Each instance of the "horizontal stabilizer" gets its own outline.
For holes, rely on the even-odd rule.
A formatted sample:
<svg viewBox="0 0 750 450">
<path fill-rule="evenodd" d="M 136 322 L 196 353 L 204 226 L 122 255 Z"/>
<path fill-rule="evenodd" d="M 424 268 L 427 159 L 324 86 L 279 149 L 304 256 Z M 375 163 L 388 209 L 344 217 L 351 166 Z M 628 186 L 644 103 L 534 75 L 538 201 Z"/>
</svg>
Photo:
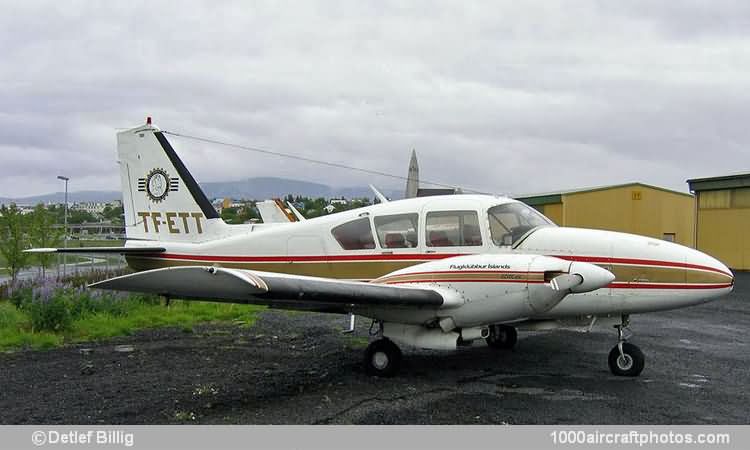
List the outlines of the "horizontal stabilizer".
<svg viewBox="0 0 750 450">
<path fill-rule="evenodd" d="M 162 253 L 167 250 L 163 247 L 77 247 L 73 248 L 37 248 L 25 250 L 26 253 L 60 253 L 83 254 L 104 254 L 104 253 L 129 255 L 130 254 L 143 254 Z"/>
</svg>

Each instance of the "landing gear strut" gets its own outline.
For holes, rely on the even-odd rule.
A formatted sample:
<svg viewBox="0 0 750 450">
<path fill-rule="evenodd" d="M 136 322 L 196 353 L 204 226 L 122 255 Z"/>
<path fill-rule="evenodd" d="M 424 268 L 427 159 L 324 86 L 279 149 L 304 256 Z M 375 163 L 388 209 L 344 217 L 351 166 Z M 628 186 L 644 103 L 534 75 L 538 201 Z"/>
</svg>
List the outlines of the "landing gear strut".
<svg viewBox="0 0 750 450">
<path fill-rule="evenodd" d="M 643 354 L 637 346 L 626 341 L 633 335 L 629 330 L 629 315 L 622 315 L 622 320 L 621 324 L 613 326 L 617 329 L 618 337 L 618 341 L 617 345 L 613 347 L 609 354 L 608 363 L 611 371 L 614 375 L 635 377 L 641 373 L 645 364 L 645 359 Z"/>
<path fill-rule="evenodd" d="M 492 348 L 499 349 L 512 349 L 515 345 L 517 341 L 517 332 L 515 328 L 511 326 L 502 324 L 496 324 L 489 327 L 490 334 L 486 339 L 487 345 Z"/>
</svg>

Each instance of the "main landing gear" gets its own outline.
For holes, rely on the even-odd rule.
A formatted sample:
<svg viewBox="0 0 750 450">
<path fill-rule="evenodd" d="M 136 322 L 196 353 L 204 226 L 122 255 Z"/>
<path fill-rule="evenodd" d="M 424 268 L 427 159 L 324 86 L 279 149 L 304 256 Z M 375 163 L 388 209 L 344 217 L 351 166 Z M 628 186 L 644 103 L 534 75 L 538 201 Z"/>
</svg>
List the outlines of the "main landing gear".
<svg viewBox="0 0 750 450">
<path fill-rule="evenodd" d="M 622 315 L 622 320 L 621 324 L 613 326 L 617 329 L 618 337 L 618 341 L 617 345 L 613 347 L 609 354 L 608 363 L 611 371 L 614 375 L 635 377 L 641 373 L 645 364 L 645 359 L 643 354 L 637 346 L 626 341 L 632 336 L 629 329 L 629 315 Z"/>
<path fill-rule="evenodd" d="M 367 374 L 381 377 L 393 377 L 398 371 L 400 367 L 402 358 L 402 353 L 398 346 L 389 339 L 385 338 L 381 338 L 369 344 L 365 351 L 364 360 L 365 370 Z"/>
<path fill-rule="evenodd" d="M 489 347 L 496 349 L 512 349 L 517 342 L 517 332 L 514 326 L 500 324 L 496 324 L 489 327 L 489 336 L 485 339 Z"/>
<path fill-rule="evenodd" d="M 370 327 L 370 335 L 379 337 L 380 338 L 370 343 L 366 349 L 364 355 L 364 366 L 367 374 L 382 377 L 392 377 L 399 371 L 402 359 L 402 353 L 399 347 L 389 339 L 383 336 L 383 322 L 373 321 Z M 377 325 L 377 329 L 373 328 Z"/>
</svg>

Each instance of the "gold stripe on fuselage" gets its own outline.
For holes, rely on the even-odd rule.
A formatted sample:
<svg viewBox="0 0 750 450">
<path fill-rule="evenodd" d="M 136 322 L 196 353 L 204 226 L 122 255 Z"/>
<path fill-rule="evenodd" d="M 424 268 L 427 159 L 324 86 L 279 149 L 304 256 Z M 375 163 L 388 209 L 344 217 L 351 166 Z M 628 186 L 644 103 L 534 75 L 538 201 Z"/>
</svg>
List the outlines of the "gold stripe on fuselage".
<svg viewBox="0 0 750 450">
<path fill-rule="evenodd" d="M 296 275 L 343 279 L 374 280 L 386 276 L 394 271 L 425 262 L 420 260 L 340 261 L 295 261 L 269 262 L 199 261 L 187 259 L 169 259 L 157 257 L 127 256 L 126 259 L 129 266 L 136 270 L 146 270 L 166 267 L 202 265 L 291 274 Z M 732 283 L 732 278 L 728 275 L 709 270 L 643 265 L 597 264 L 615 274 L 615 282 L 691 284 L 711 284 Z M 503 281 L 503 276 L 510 277 L 515 275 L 503 275 L 498 277 L 497 271 L 485 274 L 455 272 L 448 274 L 452 280 L 458 277 L 472 278 L 481 277 L 495 277 L 499 281 Z M 410 280 L 425 280 L 424 275 L 416 274 L 398 275 L 397 281 L 402 282 Z M 523 278 L 535 281 L 543 278 L 543 274 L 529 274 L 525 272 L 515 272 L 519 274 L 523 274 Z M 388 282 L 394 281 L 389 277 Z"/>
<path fill-rule="evenodd" d="M 733 280 L 727 275 L 712 271 L 697 269 L 674 268 L 668 267 L 659 267 L 643 265 L 614 265 L 610 270 L 616 277 L 615 282 L 634 282 L 657 283 L 690 284 L 712 284 L 729 283 Z M 605 268 L 609 268 L 605 265 L 601 266 Z"/>
<path fill-rule="evenodd" d="M 282 273 L 295 275 L 342 279 L 367 280 L 374 279 L 392 272 L 424 262 L 411 260 L 405 261 L 394 260 L 382 261 L 369 261 L 301 262 L 297 261 L 289 262 L 248 262 L 202 261 L 131 256 L 127 256 L 126 259 L 129 266 L 135 270 L 147 270 L 166 267 L 187 266 L 216 266 L 230 268 Z"/>
<path fill-rule="evenodd" d="M 506 271 L 466 272 L 454 271 L 456 272 L 435 272 L 408 274 L 382 277 L 375 280 L 375 282 L 388 284 L 397 283 L 420 282 L 437 282 L 460 281 L 493 282 L 534 282 L 538 283 L 544 281 L 544 273 L 538 273 L 520 272 Z"/>
</svg>

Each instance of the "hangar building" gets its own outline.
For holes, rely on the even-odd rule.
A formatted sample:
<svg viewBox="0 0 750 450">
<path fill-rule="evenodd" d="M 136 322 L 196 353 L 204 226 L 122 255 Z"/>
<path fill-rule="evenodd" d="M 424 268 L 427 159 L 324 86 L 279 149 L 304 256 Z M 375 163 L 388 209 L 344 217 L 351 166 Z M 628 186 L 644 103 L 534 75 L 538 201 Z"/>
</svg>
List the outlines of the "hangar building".
<svg viewBox="0 0 750 450">
<path fill-rule="evenodd" d="M 687 181 L 691 191 L 695 193 L 697 199 L 696 230 L 696 248 L 717 258 L 731 268 L 737 270 L 750 270 L 750 236 L 748 232 L 750 228 L 750 174 L 739 174 L 726 176 L 692 179 Z"/>
<path fill-rule="evenodd" d="M 692 195 L 642 183 L 623 184 L 518 197 L 517 199 L 535 208 L 559 225 L 573 227 L 601 229 L 631 233 L 662 239 L 693 247 L 695 238 L 694 227 L 695 203 Z"/>
</svg>

